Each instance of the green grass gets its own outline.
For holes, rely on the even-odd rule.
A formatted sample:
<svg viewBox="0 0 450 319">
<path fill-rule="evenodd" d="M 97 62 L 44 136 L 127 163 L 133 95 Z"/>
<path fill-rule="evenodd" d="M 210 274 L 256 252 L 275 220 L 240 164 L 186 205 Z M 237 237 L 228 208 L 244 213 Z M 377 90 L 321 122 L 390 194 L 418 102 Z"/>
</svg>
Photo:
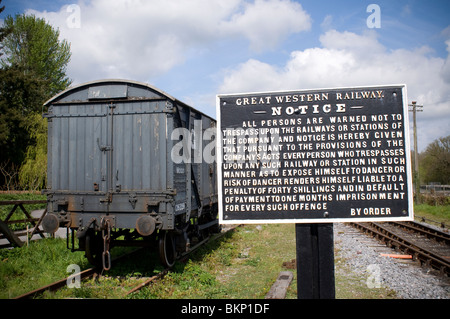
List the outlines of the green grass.
<svg viewBox="0 0 450 319">
<path fill-rule="evenodd" d="M 450 205 L 446 205 L 444 206 L 440 205 L 436 206 L 432 206 L 427 204 L 418 204 L 414 205 L 414 210 L 415 220 L 420 220 L 420 217 L 424 217 L 431 220 L 435 221 L 439 223 L 445 223 L 446 227 L 450 227 Z"/>
<path fill-rule="evenodd" d="M 37 193 L 8 193 L 4 192 L 6 193 L 0 193 L 0 199 L 1 201 L 12 200 L 46 200 L 48 196 Z"/>
<path fill-rule="evenodd" d="M 211 243 L 197 253 L 185 264 L 177 263 L 174 271 L 166 275 L 164 279 L 148 287 L 133 295 L 132 298 L 150 298 L 173 299 L 234 298 L 242 299 L 249 298 L 264 298 L 280 271 L 285 270 L 282 266 L 283 262 L 292 260 L 295 256 L 295 238 L 294 225 L 264 225 L 260 226 L 248 225 L 239 229 L 217 242 Z M 296 296 L 296 285 L 294 281 L 291 286 L 292 294 Z"/>
<path fill-rule="evenodd" d="M 286 299 L 297 299 L 296 269 L 283 269 L 283 262 L 290 261 L 295 258 L 295 226 L 289 224 L 259 225 L 249 225 L 240 228 L 219 243 L 205 249 L 205 252 L 194 258 L 184 265 L 178 263 L 173 272 L 168 275 L 162 280 L 134 294 L 131 298 L 144 298 L 167 299 L 171 298 L 182 299 L 214 298 L 221 299 L 260 299 L 265 297 L 280 272 L 288 270 L 293 272 L 294 278 L 287 292 Z M 339 255 L 339 251 L 335 251 L 336 262 L 336 299 L 379 299 L 396 298 L 395 292 L 385 288 L 369 289 L 366 283 L 367 278 L 356 275 L 346 266 L 346 262 Z"/>
<path fill-rule="evenodd" d="M 24 246 L 20 248 L 8 249 L 0 249 L 0 298 L 12 298 L 22 294 L 66 277 L 71 274 L 66 272 L 67 268 L 70 264 L 77 264 L 81 267 L 86 267 L 87 263 L 82 252 L 73 253 L 67 249 L 65 240 L 48 238 L 31 242 L 29 246 Z"/>
</svg>

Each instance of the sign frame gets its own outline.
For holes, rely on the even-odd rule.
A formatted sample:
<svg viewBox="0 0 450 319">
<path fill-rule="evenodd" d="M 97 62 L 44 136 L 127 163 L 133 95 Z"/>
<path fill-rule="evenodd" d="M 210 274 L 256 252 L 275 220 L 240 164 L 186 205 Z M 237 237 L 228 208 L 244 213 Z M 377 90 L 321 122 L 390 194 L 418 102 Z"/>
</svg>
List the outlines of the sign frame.
<svg viewBox="0 0 450 319">
<path fill-rule="evenodd" d="M 218 124 L 218 132 L 216 140 L 217 144 L 216 150 L 217 158 L 218 182 L 218 192 L 219 220 L 220 224 L 260 224 L 293 223 L 311 224 L 318 223 L 353 222 L 372 222 L 395 221 L 409 221 L 414 220 L 411 161 L 409 121 L 406 84 L 391 84 L 387 85 L 361 86 L 326 88 L 277 91 L 252 92 L 228 94 L 220 94 L 216 95 L 216 112 Z M 403 132 L 403 139 L 404 157 L 406 162 L 404 166 L 407 171 L 403 173 L 406 177 L 405 185 L 406 191 L 407 211 L 403 210 L 403 216 L 389 217 L 355 217 L 335 218 L 327 216 L 325 211 L 324 217 L 306 218 L 273 218 L 269 219 L 265 218 L 257 219 L 228 219 L 224 218 L 223 203 L 224 205 L 223 166 L 222 168 L 223 160 L 222 111 L 222 100 L 233 98 L 247 98 L 247 104 L 242 106 L 243 108 L 248 107 L 249 113 L 252 103 L 251 97 L 259 97 L 281 95 L 291 95 L 295 94 L 300 95 L 317 94 L 321 92 L 336 93 L 336 91 L 353 92 L 364 90 L 372 91 L 392 89 L 397 88 L 401 90 L 402 116 L 403 127 L 401 131 Z M 301 103 L 309 106 L 311 111 L 314 102 L 310 101 Z M 363 114 L 369 116 L 371 114 Z"/>
</svg>

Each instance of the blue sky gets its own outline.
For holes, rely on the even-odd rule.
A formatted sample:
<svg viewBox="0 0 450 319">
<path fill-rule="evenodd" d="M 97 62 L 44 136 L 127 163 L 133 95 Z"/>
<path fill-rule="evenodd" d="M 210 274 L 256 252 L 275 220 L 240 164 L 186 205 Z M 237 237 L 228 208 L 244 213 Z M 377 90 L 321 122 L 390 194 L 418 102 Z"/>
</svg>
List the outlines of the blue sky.
<svg viewBox="0 0 450 319">
<path fill-rule="evenodd" d="M 418 115 L 419 139 L 419 151 L 424 150 L 429 143 L 439 137 L 450 135 L 450 1 L 420 0 L 376 1 L 349 0 L 345 1 L 321 0 L 308 1 L 280 0 L 161 0 L 137 1 L 77 0 L 69 1 L 31 0 L 2 0 L 6 8 L 0 18 L 18 13 L 34 14 L 45 19 L 60 30 L 60 35 L 71 43 L 72 58 L 67 72 L 75 84 L 103 78 L 123 78 L 150 83 L 215 118 L 215 95 L 222 93 L 302 89 L 407 83 L 409 99 L 424 105 L 424 112 Z M 367 12 L 368 4 L 376 4 L 380 9 L 380 28 L 369 28 L 367 21 L 372 12 Z"/>
</svg>

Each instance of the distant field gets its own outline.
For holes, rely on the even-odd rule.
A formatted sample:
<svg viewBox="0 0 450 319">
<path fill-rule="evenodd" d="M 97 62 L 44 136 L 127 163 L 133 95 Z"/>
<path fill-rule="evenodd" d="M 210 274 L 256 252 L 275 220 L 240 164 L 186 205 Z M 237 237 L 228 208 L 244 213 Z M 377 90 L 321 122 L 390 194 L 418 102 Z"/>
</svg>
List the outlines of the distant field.
<svg viewBox="0 0 450 319">
<path fill-rule="evenodd" d="M 0 201 L 21 200 L 46 200 L 46 196 L 39 193 L 10 192 L 0 192 Z M 4 220 L 15 205 L 0 205 L 0 220 Z M 24 208 L 29 212 L 40 209 L 44 209 L 46 205 L 44 204 L 34 204 L 30 205 L 24 205 Z M 15 212 L 9 220 L 16 220 L 25 219 L 26 217 L 20 208 L 17 208 Z M 22 229 L 26 229 L 26 223 L 22 223 L 20 224 L 15 224 L 10 226 L 11 229 L 15 230 Z"/>
</svg>

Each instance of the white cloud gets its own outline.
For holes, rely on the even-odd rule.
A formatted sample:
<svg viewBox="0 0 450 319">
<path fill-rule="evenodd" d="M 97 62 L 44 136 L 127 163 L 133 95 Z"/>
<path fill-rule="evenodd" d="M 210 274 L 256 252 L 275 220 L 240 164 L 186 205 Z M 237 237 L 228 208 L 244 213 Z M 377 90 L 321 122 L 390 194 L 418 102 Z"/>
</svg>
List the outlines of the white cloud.
<svg viewBox="0 0 450 319">
<path fill-rule="evenodd" d="M 321 24 L 321 28 L 324 30 L 328 30 L 332 28 L 333 20 L 333 19 L 332 15 L 326 15 Z"/>
<path fill-rule="evenodd" d="M 283 40 L 288 34 L 309 30 L 311 26 L 311 18 L 302 8 L 301 4 L 285 0 L 255 0 L 255 3 L 244 3 L 244 11 L 234 14 L 228 22 L 224 26 L 226 30 L 232 33 L 241 33 L 250 40 L 251 46 L 254 50 L 259 51 L 269 48 L 273 48 Z"/>
<path fill-rule="evenodd" d="M 447 84 L 450 84 L 450 40 L 447 40 L 446 42 L 447 48 L 447 52 L 448 50 L 449 54 L 441 71 L 441 75 L 444 80 Z M 450 27 L 446 28 L 449 29 Z"/>
<path fill-rule="evenodd" d="M 298 3 L 288 0 L 256 0 L 252 2 L 241 0 L 161 0 L 141 1 L 137 0 L 121 1 L 96 0 L 85 2 L 80 0 L 77 5 L 79 9 L 79 28 L 74 28 L 73 17 L 78 18 L 72 7 L 65 6 L 58 12 L 41 12 L 30 10 L 27 13 L 42 17 L 60 29 L 61 36 L 71 42 L 72 60 L 68 69 L 70 76 L 78 82 L 96 78 L 124 77 L 145 81 L 166 72 L 175 66 L 185 62 L 191 51 L 200 52 L 202 48 L 223 40 L 238 38 L 246 39 L 252 49 L 260 51 L 272 49 L 283 39 L 293 33 L 304 31 L 310 27 L 310 18 Z"/>
<path fill-rule="evenodd" d="M 431 50 L 426 47 L 410 50 L 401 49 L 390 51 L 378 42 L 375 32 L 370 32 L 360 35 L 349 32 L 340 32 L 331 29 L 320 37 L 321 47 L 311 48 L 292 52 L 289 59 L 282 68 L 252 59 L 233 69 L 227 70 L 223 81 L 219 89 L 219 93 L 257 92 L 265 91 L 336 87 L 393 84 L 407 84 L 408 101 L 416 100 L 420 104 L 424 105 L 424 112 L 418 114 L 419 140 L 419 150 L 423 149 L 436 138 L 450 134 L 450 66 L 450 56 L 446 60 L 430 56 Z"/>
<path fill-rule="evenodd" d="M 120 77 L 143 81 L 150 81 L 184 63 L 189 63 L 191 56 L 216 50 L 218 45 L 230 52 L 241 49 L 243 43 L 256 53 L 275 49 L 287 38 L 293 34 L 310 30 L 313 20 L 299 3 L 293 0 L 164 0 L 138 1 L 80 0 L 76 5 L 79 9 L 79 29 L 67 20 L 75 14 L 65 6 L 57 12 L 27 11 L 48 20 L 53 26 L 60 28 L 61 36 L 71 43 L 72 59 L 68 68 L 68 74 L 76 83 L 96 79 Z M 280 90 L 407 83 L 409 101 L 415 100 L 424 105 L 424 112 L 419 114 L 419 145 L 422 149 L 435 138 L 450 134 L 449 121 L 450 113 L 450 58 L 435 58 L 429 47 L 389 50 L 378 41 L 376 30 L 368 30 L 361 34 L 350 32 L 339 32 L 330 28 L 333 21 L 332 16 L 326 16 L 322 23 L 322 30 L 326 31 L 320 37 L 320 46 L 291 52 L 289 58 L 282 64 L 273 65 L 253 58 L 237 66 L 226 69 L 218 76 L 223 76 L 219 90 L 210 94 L 271 90 Z M 442 32 L 450 51 L 449 27 Z M 220 56 L 204 55 L 210 59 L 223 59 Z M 203 99 L 206 94 L 199 92 Z"/>
<path fill-rule="evenodd" d="M 383 53 L 385 49 L 377 40 L 377 33 L 374 31 L 368 31 L 362 35 L 359 35 L 348 31 L 340 32 L 333 30 L 329 30 L 324 34 L 320 36 L 320 41 L 323 47 L 329 49 L 352 51 L 353 55 L 357 55 L 359 58 L 366 59 L 370 59 L 374 56 L 378 56 L 379 54 Z"/>
</svg>

